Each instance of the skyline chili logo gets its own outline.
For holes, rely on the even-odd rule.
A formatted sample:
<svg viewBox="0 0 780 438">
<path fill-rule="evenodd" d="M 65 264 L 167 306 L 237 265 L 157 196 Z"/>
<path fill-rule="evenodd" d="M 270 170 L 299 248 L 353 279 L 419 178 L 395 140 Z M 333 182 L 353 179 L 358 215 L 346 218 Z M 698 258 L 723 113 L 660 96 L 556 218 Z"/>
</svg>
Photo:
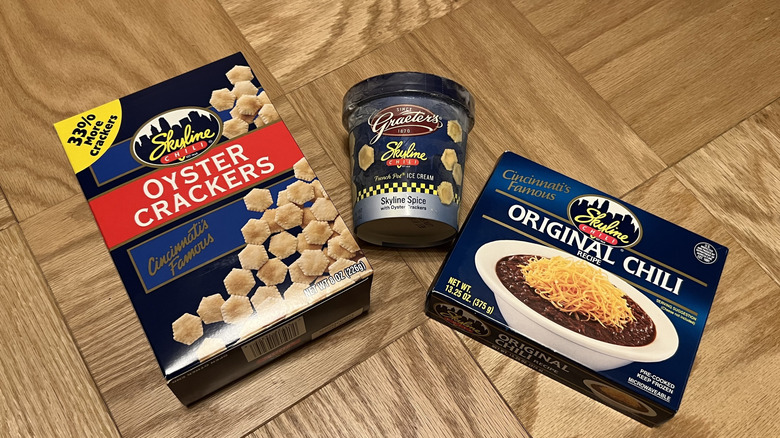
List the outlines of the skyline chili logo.
<svg viewBox="0 0 780 438">
<path fill-rule="evenodd" d="M 197 107 L 182 107 L 158 115 L 143 124 L 134 135 L 131 145 L 132 154 L 135 160 L 144 165 L 154 167 L 165 167 L 180 164 L 200 156 L 219 141 L 222 131 L 222 122 L 218 115 L 208 109 Z"/>
<path fill-rule="evenodd" d="M 480 336 L 486 336 L 490 334 L 490 330 L 474 315 L 456 306 L 453 306 L 442 303 L 437 303 L 434 307 L 434 311 L 444 320 L 456 329 Z"/>
<path fill-rule="evenodd" d="M 387 166 L 394 166 L 398 167 L 407 166 L 415 166 L 419 165 L 421 161 L 427 161 L 427 154 L 416 150 L 416 144 L 412 143 L 405 147 L 403 141 L 393 141 L 386 144 L 387 150 L 380 158 Z"/>
<path fill-rule="evenodd" d="M 636 216 L 621 204 L 614 200 L 598 195 L 585 195 L 574 198 L 569 204 L 567 210 L 569 220 L 583 233 L 614 247 L 630 247 L 635 245 L 642 239 L 642 227 Z"/>
<path fill-rule="evenodd" d="M 438 129 L 443 126 L 440 116 L 421 106 L 408 105 L 396 105 L 390 106 L 376 112 L 368 119 L 368 123 L 375 135 L 369 142 L 372 145 L 376 143 L 382 135 L 395 136 L 414 136 L 425 135 L 434 132 Z"/>
</svg>

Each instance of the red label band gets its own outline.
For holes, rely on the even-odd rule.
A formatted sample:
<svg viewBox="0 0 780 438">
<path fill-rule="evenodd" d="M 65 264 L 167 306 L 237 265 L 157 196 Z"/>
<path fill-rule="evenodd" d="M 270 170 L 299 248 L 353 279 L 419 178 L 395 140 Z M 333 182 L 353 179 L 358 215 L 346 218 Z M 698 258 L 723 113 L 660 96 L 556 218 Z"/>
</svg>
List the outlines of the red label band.
<svg viewBox="0 0 780 438">
<path fill-rule="evenodd" d="M 161 158 L 161 163 L 166 164 L 170 163 L 177 159 L 181 158 L 198 151 L 205 149 L 209 144 L 205 141 L 200 141 L 191 145 L 190 145 L 183 149 L 170 153 L 166 155 Z"/>
<path fill-rule="evenodd" d="M 618 243 L 617 239 L 600 231 L 589 226 L 581 223 L 578 227 L 581 231 L 594 237 L 607 243 L 611 245 L 617 245 Z"/>
<path fill-rule="evenodd" d="M 229 141 L 214 147 L 204 155 L 178 165 L 157 170 L 88 201 L 108 247 L 112 248 L 130 239 L 198 209 L 212 202 L 256 184 L 291 168 L 303 155 L 286 127 L 281 121 L 233 141 Z"/>
<path fill-rule="evenodd" d="M 391 159 L 386 161 L 386 165 L 389 166 L 415 166 L 419 165 L 419 159 L 408 158 L 406 159 Z"/>
</svg>

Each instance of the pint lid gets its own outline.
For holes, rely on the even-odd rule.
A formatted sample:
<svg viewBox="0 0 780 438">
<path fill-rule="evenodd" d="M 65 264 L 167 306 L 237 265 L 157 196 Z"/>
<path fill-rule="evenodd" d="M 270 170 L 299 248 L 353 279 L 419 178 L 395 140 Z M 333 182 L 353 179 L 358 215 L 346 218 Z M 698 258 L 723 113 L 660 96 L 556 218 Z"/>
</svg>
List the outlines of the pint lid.
<svg viewBox="0 0 780 438">
<path fill-rule="evenodd" d="M 394 72 L 368 78 L 356 84 L 348 90 L 343 99 L 343 106 L 342 121 L 345 128 L 349 130 L 348 118 L 354 110 L 367 101 L 377 98 L 400 94 L 427 94 L 440 99 L 446 100 L 461 107 L 466 111 L 470 126 L 474 124 L 474 100 L 466 88 L 453 80 L 443 77 L 431 74 L 416 72 Z"/>
</svg>

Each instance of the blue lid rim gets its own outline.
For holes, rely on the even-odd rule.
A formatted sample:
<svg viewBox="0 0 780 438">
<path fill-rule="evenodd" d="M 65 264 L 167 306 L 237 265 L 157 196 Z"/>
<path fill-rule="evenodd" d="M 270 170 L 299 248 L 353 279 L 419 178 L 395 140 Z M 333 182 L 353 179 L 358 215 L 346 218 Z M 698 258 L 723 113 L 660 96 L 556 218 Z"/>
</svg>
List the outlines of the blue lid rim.
<svg viewBox="0 0 780 438">
<path fill-rule="evenodd" d="M 469 123 L 468 131 L 474 123 L 474 100 L 470 92 L 463 86 L 455 81 L 448 78 L 432 74 L 408 71 L 383 74 L 371 77 L 357 83 L 346 92 L 343 100 L 342 113 L 342 123 L 345 129 L 349 130 L 348 118 L 359 106 L 368 101 L 394 95 L 407 94 L 426 95 L 445 100 L 462 108 L 466 112 Z"/>
</svg>

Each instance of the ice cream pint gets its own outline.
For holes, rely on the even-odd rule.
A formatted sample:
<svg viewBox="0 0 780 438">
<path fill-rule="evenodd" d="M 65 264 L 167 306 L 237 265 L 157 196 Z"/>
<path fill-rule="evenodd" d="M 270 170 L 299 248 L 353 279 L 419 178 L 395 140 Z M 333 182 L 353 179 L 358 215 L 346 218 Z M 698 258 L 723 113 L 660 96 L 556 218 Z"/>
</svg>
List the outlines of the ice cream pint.
<svg viewBox="0 0 780 438">
<path fill-rule="evenodd" d="M 353 86 L 344 96 L 342 123 L 349 133 L 349 151 L 351 156 L 353 209 L 355 232 L 360 239 L 373 244 L 398 247 L 429 247 L 449 242 L 457 232 L 458 211 L 461 200 L 467 137 L 474 123 L 474 100 L 466 88 L 452 80 L 431 74 L 412 72 L 395 72 L 369 78 Z"/>
</svg>

